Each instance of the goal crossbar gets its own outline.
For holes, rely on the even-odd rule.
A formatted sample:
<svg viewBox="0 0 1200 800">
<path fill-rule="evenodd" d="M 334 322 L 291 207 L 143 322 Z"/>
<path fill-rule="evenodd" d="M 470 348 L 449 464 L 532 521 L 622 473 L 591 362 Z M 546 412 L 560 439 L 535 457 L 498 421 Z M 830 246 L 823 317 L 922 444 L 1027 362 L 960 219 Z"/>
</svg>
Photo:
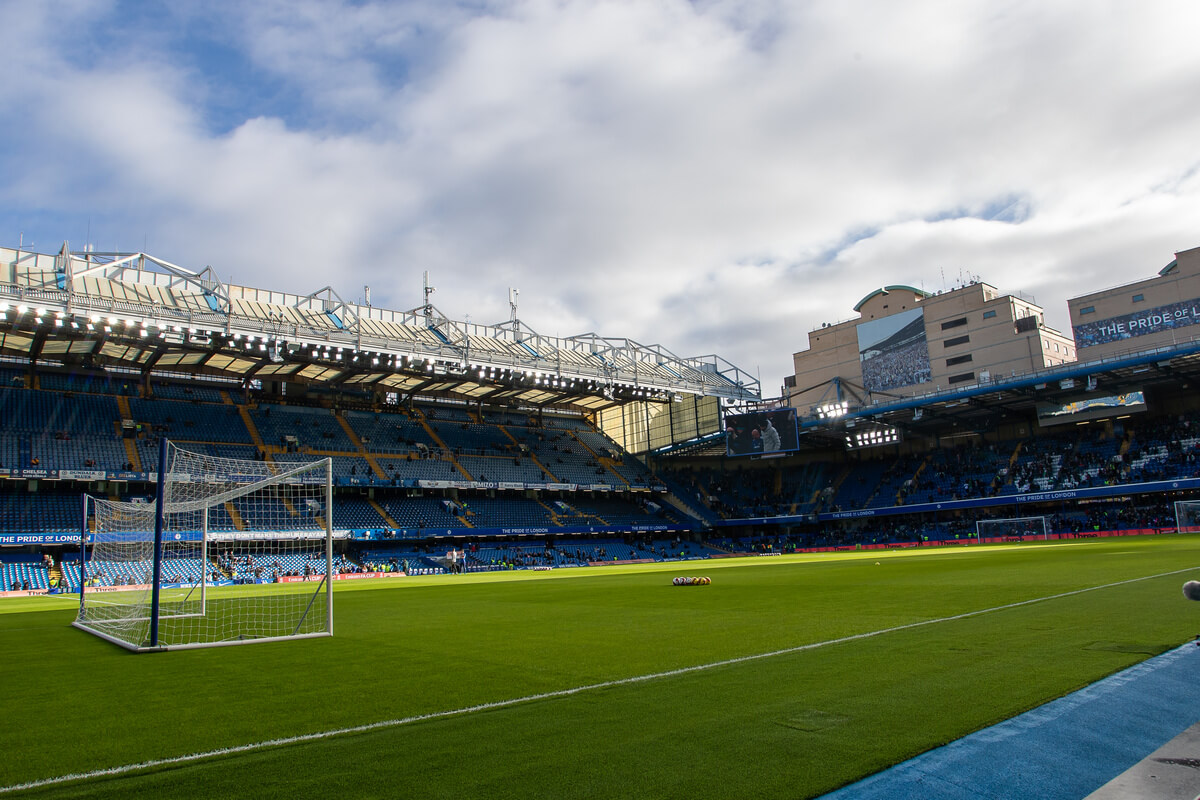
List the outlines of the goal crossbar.
<svg viewBox="0 0 1200 800">
<path fill-rule="evenodd" d="M 74 626 L 135 651 L 200 647 L 332 635 L 332 459 L 327 458 L 283 467 L 271 462 L 227 458 L 182 450 L 164 440 L 161 444 L 157 499 L 154 504 L 83 496 L 80 562 L 81 605 Z"/>
</svg>

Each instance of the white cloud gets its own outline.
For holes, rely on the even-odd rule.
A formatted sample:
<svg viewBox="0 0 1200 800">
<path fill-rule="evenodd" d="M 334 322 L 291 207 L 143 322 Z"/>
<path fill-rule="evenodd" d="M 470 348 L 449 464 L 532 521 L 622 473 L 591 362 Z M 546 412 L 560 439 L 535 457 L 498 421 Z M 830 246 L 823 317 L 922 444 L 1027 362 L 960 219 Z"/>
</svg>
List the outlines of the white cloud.
<svg viewBox="0 0 1200 800">
<path fill-rule="evenodd" d="M 0 210 L 9 237 L 35 217 L 44 242 L 81 237 L 84 220 L 94 219 L 95 237 L 137 248 L 146 237 L 157 255 L 252 284 L 308 292 L 329 284 L 349 298 L 372 284 L 374 302 L 404 309 L 419 305 L 421 271 L 431 270 L 440 309 L 486 323 L 508 318 L 507 287 L 521 288 L 521 317 L 538 331 L 564 335 L 588 331 L 661 343 L 681 356 L 714 352 L 763 378 L 765 392 L 775 391 L 811 328 L 852 315 L 852 304 L 879 285 L 898 283 L 936 289 L 964 274 L 1037 297 L 1052 324 L 1066 327 L 1065 299 L 1091 288 L 1148 276 L 1196 240 L 1199 198 L 1200 59 L 1190 42 L 1200 8 L 1184 2 L 969 3 L 561 2 L 532 1 L 452 6 L 435 3 L 290 3 L 214 6 L 183 20 L 139 21 L 139 45 L 104 59 L 100 42 L 77 41 L 81 31 L 120 28 L 115 6 L 82 4 L 0 11 L 25 50 L 0 85 L 0 98 L 23 123 L 0 136 L 10 188 Z M 238 69 L 187 38 L 193 28 L 218 37 Z"/>
</svg>

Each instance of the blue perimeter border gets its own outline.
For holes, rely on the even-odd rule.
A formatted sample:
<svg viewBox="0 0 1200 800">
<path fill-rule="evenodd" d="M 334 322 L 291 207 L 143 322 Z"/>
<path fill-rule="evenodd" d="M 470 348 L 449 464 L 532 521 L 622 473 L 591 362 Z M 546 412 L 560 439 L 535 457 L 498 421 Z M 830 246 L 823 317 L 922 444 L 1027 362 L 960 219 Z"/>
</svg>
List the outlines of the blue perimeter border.
<svg viewBox="0 0 1200 800">
<path fill-rule="evenodd" d="M 1200 648 L 1190 642 L 1109 677 L 1076 692 L 914 758 L 824 796 L 821 800 L 1082 800 L 1200 720 Z"/>
</svg>

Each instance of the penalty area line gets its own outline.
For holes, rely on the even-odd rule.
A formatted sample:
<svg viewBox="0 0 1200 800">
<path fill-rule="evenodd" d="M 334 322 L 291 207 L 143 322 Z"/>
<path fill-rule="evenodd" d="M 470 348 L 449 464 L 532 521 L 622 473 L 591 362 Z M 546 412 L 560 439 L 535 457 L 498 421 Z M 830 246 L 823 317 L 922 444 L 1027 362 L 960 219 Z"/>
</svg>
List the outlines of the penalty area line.
<svg viewBox="0 0 1200 800">
<path fill-rule="evenodd" d="M 1199 567 L 1189 568 L 1124 580 L 991 607 L 938 618 L 919 621 L 776 650 L 637 676 L 630 677 L 447 710 L 228 747 L 174 757 L 164 758 L 64 775 L 0 787 L 0 794 L 98 778 L 119 776 L 140 771 L 187 764 L 274 748 L 375 731 L 504 708 L 550 699 L 556 699 L 599 690 L 632 685 L 807 651 L 946 622 L 950 622 L 1134 583 L 1196 571 Z"/>
</svg>

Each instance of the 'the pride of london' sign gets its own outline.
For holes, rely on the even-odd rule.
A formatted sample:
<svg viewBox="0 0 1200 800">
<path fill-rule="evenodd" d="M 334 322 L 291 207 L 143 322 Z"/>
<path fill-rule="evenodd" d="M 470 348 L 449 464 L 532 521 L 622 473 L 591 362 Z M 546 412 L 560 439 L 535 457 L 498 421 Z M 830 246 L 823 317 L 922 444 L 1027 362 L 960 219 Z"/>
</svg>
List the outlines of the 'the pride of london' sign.
<svg viewBox="0 0 1200 800">
<path fill-rule="evenodd" d="M 1078 348 L 1131 338 L 1166 330 L 1200 324 L 1200 299 L 1193 299 L 1124 315 L 1073 326 L 1074 339 Z"/>
</svg>

